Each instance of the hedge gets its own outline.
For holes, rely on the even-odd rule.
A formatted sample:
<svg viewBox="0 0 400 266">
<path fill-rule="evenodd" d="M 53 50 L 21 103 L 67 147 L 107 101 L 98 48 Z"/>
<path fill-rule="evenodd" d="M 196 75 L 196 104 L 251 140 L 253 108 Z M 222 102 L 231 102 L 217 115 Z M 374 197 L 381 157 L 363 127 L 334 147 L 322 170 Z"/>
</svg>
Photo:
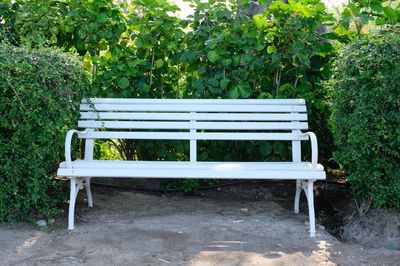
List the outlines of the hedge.
<svg viewBox="0 0 400 266">
<path fill-rule="evenodd" d="M 88 88 L 88 80 L 80 61 L 75 55 L 68 54 L 54 48 L 30 49 L 16 47 L 3 43 L 0 47 L 0 189 L 0 221 L 9 221 L 22 218 L 28 215 L 36 215 L 47 218 L 53 217 L 60 212 L 60 205 L 66 194 L 61 192 L 60 185 L 54 178 L 58 163 L 62 160 L 63 156 L 65 134 L 68 128 L 76 125 L 80 100 Z"/>
<path fill-rule="evenodd" d="M 361 202 L 372 202 L 373 207 L 389 207 L 400 208 L 400 55 L 400 33 L 399 28 L 388 31 L 382 32 L 374 36 L 361 38 L 344 48 L 335 63 L 334 75 L 330 83 L 330 88 L 332 95 L 333 112 L 331 120 L 336 148 L 335 157 L 343 167 L 351 184 L 353 185 L 356 197 Z"/>
</svg>

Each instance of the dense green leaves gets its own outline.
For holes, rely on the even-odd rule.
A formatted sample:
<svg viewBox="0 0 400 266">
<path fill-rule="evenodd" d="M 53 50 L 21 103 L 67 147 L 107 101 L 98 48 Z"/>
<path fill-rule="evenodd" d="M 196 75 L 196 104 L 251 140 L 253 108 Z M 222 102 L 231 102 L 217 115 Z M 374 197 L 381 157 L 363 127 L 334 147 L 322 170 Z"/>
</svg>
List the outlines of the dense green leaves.
<svg viewBox="0 0 400 266">
<path fill-rule="evenodd" d="M 332 33 L 335 34 L 337 39 L 345 42 L 349 42 L 355 37 L 366 33 L 369 31 L 375 31 L 377 27 L 376 26 L 383 28 L 390 25 L 396 25 L 400 23 L 400 5 L 398 1 L 384 0 L 356 1 L 354 0 L 348 3 L 340 14 L 336 14 L 339 16 L 339 20 L 334 28 Z M 375 24 L 375 27 L 371 26 Z"/>
<path fill-rule="evenodd" d="M 66 199 L 66 195 L 61 193 L 59 185 L 54 178 L 58 163 L 64 158 L 64 141 L 66 130 L 75 127 L 77 118 L 79 114 L 79 103 L 88 87 L 88 80 L 78 58 L 74 55 L 64 53 L 58 49 L 46 49 L 32 50 L 0 44 L 0 190 L 0 221 L 11 220 L 26 214 L 35 214 L 48 218 L 60 213 L 59 204 Z"/>
<path fill-rule="evenodd" d="M 338 44 L 351 42 L 356 37 L 399 22 L 399 7 L 396 1 L 375 0 L 369 1 L 350 1 L 335 18 L 327 12 L 321 0 L 258 1 L 269 5 L 262 14 L 247 16 L 251 1 L 221 0 L 206 1 L 190 0 L 195 13 L 186 19 L 176 17 L 177 6 L 164 0 L 135 0 L 131 1 L 91 0 L 42 1 L 38 0 L 0 0 L 0 39 L 33 47 L 57 46 L 67 51 L 77 52 L 82 56 L 83 64 L 91 77 L 91 95 L 97 97 L 199 98 L 305 98 L 308 105 L 310 126 L 320 137 L 320 159 L 326 166 L 336 166 L 331 159 L 333 147 L 331 133 L 327 126 L 327 120 L 332 110 L 323 81 L 331 77 L 331 61 L 336 55 Z M 251 142 L 245 143 L 214 142 L 201 144 L 199 158 L 210 160 L 277 160 L 290 159 L 288 144 Z M 151 143 L 143 141 L 121 140 L 117 145 L 123 159 L 187 159 L 187 147 L 179 143 Z"/>
<path fill-rule="evenodd" d="M 174 16 L 177 7 L 165 1 L 131 1 L 129 5 L 108 0 L 92 1 L 44 1 L 19 1 L 20 8 L 16 15 L 19 35 L 24 43 L 34 47 L 46 45 L 54 45 L 82 54 L 85 68 L 90 72 L 92 78 L 91 95 L 104 97 L 205 98 L 267 98 L 304 97 L 312 107 L 313 127 L 321 135 L 324 129 L 327 112 L 323 101 L 324 93 L 319 83 L 326 76 L 327 64 L 334 48 L 328 45 L 322 46 L 316 28 L 330 19 L 320 1 L 290 1 L 287 5 L 275 0 L 263 14 L 252 17 L 242 14 L 237 2 L 217 0 L 210 2 L 192 1 L 195 13 L 185 21 Z M 169 158 L 169 153 L 175 153 L 175 157 L 187 158 L 184 148 L 178 144 L 159 144 L 156 149 L 150 148 L 148 142 L 120 140 L 123 159 Z M 235 159 L 233 153 L 244 159 L 253 160 L 290 159 L 287 145 L 270 145 L 271 153 L 261 153 L 260 143 L 253 142 L 241 145 L 234 144 L 241 148 L 234 152 L 225 154 L 224 160 Z M 208 160 L 218 159 L 218 151 L 222 149 L 233 150 L 232 142 L 217 142 L 213 144 L 206 144 L 203 152 Z M 326 160 L 330 158 L 330 148 L 324 148 L 322 155 Z M 329 134 L 321 146 L 329 146 Z"/>
<path fill-rule="evenodd" d="M 335 158 L 344 168 L 348 179 L 355 189 L 358 201 L 365 202 L 371 197 L 374 207 L 391 207 L 400 208 L 400 83 L 400 36 L 398 27 L 390 31 L 381 33 L 375 36 L 361 38 L 345 47 L 336 61 L 333 78 L 329 83 L 332 95 L 333 113 L 331 121 L 336 147 Z"/>
<path fill-rule="evenodd" d="M 14 44 L 18 44 L 19 42 L 19 37 L 16 31 L 15 21 L 16 19 L 18 7 L 18 3 L 8 0 L 0 0 L 0 41 L 4 40 L 10 43 Z"/>
</svg>

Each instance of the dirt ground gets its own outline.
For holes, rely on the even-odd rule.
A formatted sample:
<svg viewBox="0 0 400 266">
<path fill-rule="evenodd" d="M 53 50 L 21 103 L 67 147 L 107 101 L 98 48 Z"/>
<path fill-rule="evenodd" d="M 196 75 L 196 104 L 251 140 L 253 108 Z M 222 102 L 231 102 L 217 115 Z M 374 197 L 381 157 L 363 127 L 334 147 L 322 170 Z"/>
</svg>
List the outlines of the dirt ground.
<svg viewBox="0 0 400 266">
<path fill-rule="evenodd" d="M 66 229 L 66 217 L 59 219 L 44 231 L 38 230 L 27 224 L 0 224 L 0 265 L 194 265 L 368 265 L 400 265 L 400 250 L 369 248 L 354 244 L 341 243 L 319 226 L 316 239 L 309 238 L 306 208 L 302 205 L 302 213 L 297 215 L 282 206 L 288 203 L 278 199 L 265 189 L 256 197 L 237 196 L 226 192 L 227 188 L 190 196 L 174 194 L 164 195 L 114 189 L 95 186 L 93 190 L 94 196 L 94 208 L 90 209 L 86 207 L 85 196 L 81 191 L 76 213 L 76 229 L 70 233 Z"/>
</svg>

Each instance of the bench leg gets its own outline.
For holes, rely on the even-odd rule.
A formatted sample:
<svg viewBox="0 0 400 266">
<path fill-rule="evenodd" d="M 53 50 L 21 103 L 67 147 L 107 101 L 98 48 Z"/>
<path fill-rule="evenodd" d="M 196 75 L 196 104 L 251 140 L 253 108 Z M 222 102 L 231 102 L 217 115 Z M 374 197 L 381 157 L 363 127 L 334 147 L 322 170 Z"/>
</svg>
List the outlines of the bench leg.
<svg viewBox="0 0 400 266">
<path fill-rule="evenodd" d="M 296 191 L 295 195 L 294 210 L 295 213 L 299 213 L 299 205 L 300 197 L 302 189 L 302 183 L 301 185 L 300 180 L 296 180 Z"/>
<path fill-rule="evenodd" d="M 309 217 L 310 233 L 310 237 L 315 237 L 316 232 L 315 225 L 315 218 L 314 201 L 313 184 L 314 180 L 297 180 L 296 183 L 296 191 L 294 207 L 294 212 L 297 213 L 299 212 L 299 202 L 302 189 L 305 192 L 308 204 Z"/>
<path fill-rule="evenodd" d="M 87 195 L 88 205 L 89 207 L 93 207 L 93 200 L 91 191 L 90 182 L 90 177 L 86 177 L 85 180 L 84 185 Z"/>
<path fill-rule="evenodd" d="M 78 179 L 75 177 L 71 177 L 70 180 L 70 200 L 69 204 L 68 223 L 68 230 L 73 230 L 74 228 L 74 215 L 76 199 L 78 193 L 80 188 L 82 185 L 82 180 Z"/>
<path fill-rule="evenodd" d="M 315 219 L 314 202 L 313 183 L 315 181 L 311 180 L 308 180 L 306 183 L 306 187 L 305 189 L 308 203 L 309 217 L 310 233 L 310 237 L 315 237 L 316 232 L 315 225 Z"/>
</svg>

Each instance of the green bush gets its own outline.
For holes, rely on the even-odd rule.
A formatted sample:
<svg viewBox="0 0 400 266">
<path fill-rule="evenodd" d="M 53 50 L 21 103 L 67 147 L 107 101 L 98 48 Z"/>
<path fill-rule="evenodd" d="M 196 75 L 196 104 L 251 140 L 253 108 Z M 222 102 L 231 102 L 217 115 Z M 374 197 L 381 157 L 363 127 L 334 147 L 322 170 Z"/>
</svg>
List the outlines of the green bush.
<svg viewBox="0 0 400 266">
<path fill-rule="evenodd" d="M 78 58 L 57 49 L 39 49 L 33 50 L 15 47 L 8 44 L 0 44 L 0 190 L 0 221 L 7 221 L 22 217 L 26 214 L 36 214 L 43 217 L 52 217 L 58 213 L 60 204 L 65 196 L 61 191 L 54 178 L 55 171 L 59 162 L 63 159 L 65 134 L 68 128 L 75 127 L 78 114 L 79 102 L 88 86 L 87 78 Z"/>
<path fill-rule="evenodd" d="M 15 45 L 19 43 L 19 38 L 17 33 L 16 32 L 15 22 L 18 9 L 18 3 L 14 1 L 8 0 L 0 0 L 0 41 L 6 41 Z"/>
<path fill-rule="evenodd" d="M 335 62 L 334 75 L 329 85 L 332 93 L 333 112 L 331 120 L 336 148 L 335 157 L 347 173 L 348 179 L 354 188 L 356 197 L 360 203 L 372 201 L 374 207 L 389 207 L 400 208 L 400 91 L 400 35 L 398 28 L 393 30 L 380 33 L 375 36 L 361 38 L 345 47 Z"/>
</svg>

